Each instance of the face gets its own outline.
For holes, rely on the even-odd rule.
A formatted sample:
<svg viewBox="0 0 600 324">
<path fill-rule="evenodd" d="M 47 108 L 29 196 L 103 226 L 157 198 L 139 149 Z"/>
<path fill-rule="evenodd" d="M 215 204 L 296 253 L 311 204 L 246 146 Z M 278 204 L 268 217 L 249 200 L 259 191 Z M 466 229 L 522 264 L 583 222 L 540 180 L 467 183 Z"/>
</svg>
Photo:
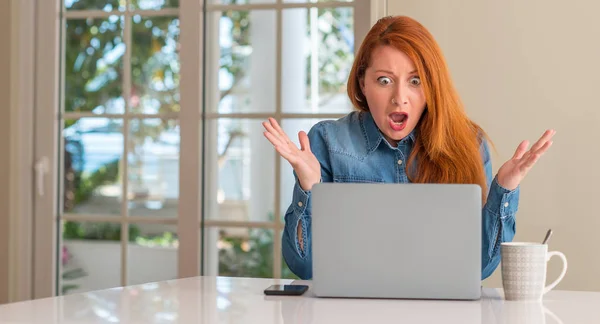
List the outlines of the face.
<svg viewBox="0 0 600 324">
<path fill-rule="evenodd" d="M 394 146 L 402 139 L 410 134 L 417 124 L 424 110 L 426 104 L 425 97 L 420 78 L 412 61 L 406 54 L 390 46 L 379 46 L 372 52 L 370 65 L 365 71 L 365 77 L 360 81 L 362 91 L 366 98 L 369 109 L 378 127 L 388 142 Z"/>
</svg>

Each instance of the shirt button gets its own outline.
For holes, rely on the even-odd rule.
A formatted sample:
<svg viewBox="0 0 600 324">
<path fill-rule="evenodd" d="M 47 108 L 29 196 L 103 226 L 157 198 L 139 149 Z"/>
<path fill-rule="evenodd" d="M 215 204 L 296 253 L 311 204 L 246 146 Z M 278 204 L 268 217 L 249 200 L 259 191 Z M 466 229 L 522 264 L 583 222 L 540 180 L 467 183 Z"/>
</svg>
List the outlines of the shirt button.
<svg viewBox="0 0 600 324">
<path fill-rule="evenodd" d="M 506 201 L 504 204 L 504 207 L 508 207 L 509 205 L 508 201 L 507 203 Z"/>
<path fill-rule="evenodd" d="M 298 202 L 298 206 L 301 207 L 303 206 L 303 203 L 302 202 Z"/>
<path fill-rule="evenodd" d="M 404 162 L 401 160 L 399 160 L 397 161 L 398 165 L 400 165 Z"/>
</svg>

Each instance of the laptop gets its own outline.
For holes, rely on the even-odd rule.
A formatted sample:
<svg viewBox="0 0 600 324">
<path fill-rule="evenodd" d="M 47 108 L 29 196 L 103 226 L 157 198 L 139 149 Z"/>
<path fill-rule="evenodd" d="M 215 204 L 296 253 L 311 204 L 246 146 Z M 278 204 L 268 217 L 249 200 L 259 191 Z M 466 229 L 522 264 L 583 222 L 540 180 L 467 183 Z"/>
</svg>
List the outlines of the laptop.
<svg viewBox="0 0 600 324">
<path fill-rule="evenodd" d="M 320 297 L 431 299 L 470 300 L 479 299 L 481 295 L 481 226 L 482 210 L 480 186 L 467 184 L 406 184 L 384 183 L 318 183 L 312 188 L 312 223 L 313 293 Z"/>
</svg>

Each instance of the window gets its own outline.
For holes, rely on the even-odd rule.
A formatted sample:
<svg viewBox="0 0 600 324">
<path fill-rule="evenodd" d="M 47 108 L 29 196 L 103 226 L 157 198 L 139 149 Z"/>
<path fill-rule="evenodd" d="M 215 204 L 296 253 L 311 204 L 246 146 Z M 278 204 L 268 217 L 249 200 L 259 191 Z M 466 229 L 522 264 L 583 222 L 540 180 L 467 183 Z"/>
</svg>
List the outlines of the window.
<svg viewBox="0 0 600 324">
<path fill-rule="evenodd" d="M 280 238 L 283 227 L 283 216 L 290 202 L 293 179 L 291 168 L 285 160 L 280 159 L 271 145 L 264 137 L 261 122 L 270 117 L 276 118 L 292 138 L 301 129 L 307 130 L 319 119 L 337 117 L 349 112 L 352 108 L 345 91 L 346 80 L 352 64 L 355 43 L 354 30 L 355 2 L 310 3 L 294 1 L 279 3 L 273 2 L 263 3 L 215 5 L 208 7 L 205 32 L 207 45 L 205 90 L 206 94 L 205 108 L 206 126 L 204 175 L 206 183 L 204 246 L 208 260 L 218 258 L 219 262 L 205 262 L 205 274 L 263 277 L 294 277 L 281 258 Z"/>
<path fill-rule="evenodd" d="M 160 0 L 55 0 L 56 4 L 40 3 L 40 46 L 49 46 L 48 56 L 38 56 L 38 62 L 54 67 L 40 71 L 40 82 L 49 81 L 57 87 L 40 89 L 36 117 L 41 126 L 36 139 L 36 156 L 45 156 L 52 167 L 41 179 L 55 179 L 42 185 L 49 193 L 36 197 L 36 215 L 45 221 L 35 225 L 40 241 L 36 248 L 36 261 L 48 266 L 35 271 L 37 280 L 46 282 L 52 278 L 40 273 L 55 268 L 56 284 L 52 288 L 58 294 L 107 288 L 201 274 L 212 275 L 294 278 L 281 257 L 281 234 L 284 214 L 290 202 L 293 183 L 292 169 L 263 136 L 262 121 L 274 116 L 294 140 L 299 129 L 307 131 L 318 120 L 340 117 L 352 110 L 345 88 L 356 47 L 369 25 L 371 4 L 367 1 L 308 1 Z M 56 251 L 53 261 L 43 255 L 52 248 Z M 58 11 L 60 25 L 51 16 Z"/>
<path fill-rule="evenodd" d="M 179 2 L 148 0 L 117 1 L 65 0 L 62 7 L 61 89 L 63 98 L 60 108 L 61 185 L 59 208 L 62 242 L 60 250 L 61 282 L 59 294 L 177 278 L 177 234 L 175 221 L 178 215 L 180 130 L 179 113 L 180 109 Z"/>
</svg>

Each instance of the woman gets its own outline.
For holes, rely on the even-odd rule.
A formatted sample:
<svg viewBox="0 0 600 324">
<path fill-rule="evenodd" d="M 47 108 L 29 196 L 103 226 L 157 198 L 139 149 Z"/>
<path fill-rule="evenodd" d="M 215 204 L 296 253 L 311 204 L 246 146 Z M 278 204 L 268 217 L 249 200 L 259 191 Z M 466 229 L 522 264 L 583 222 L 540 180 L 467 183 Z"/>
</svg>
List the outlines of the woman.
<svg viewBox="0 0 600 324">
<path fill-rule="evenodd" d="M 419 22 L 407 17 L 387 17 L 378 21 L 366 36 L 355 59 L 348 81 L 348 95 L 357 110 L 338 120 L 323 121 L 314 125 L 308 133 L 299 132 L 300 150 L 293 144 L 274 119 L 263 123 L 266 138 L 273 144 L 278 153 L 292 165 L 296 179 L 292 202 L 285 215 L 285 228 L 283 236 L 283 256 L 290 269 L 302 279 L 312 278 L 311 235 L 311 189 L 314 184 L 322 182 L 467 183 L 482 186 L 482 280 L 491 275 L 500 262 L 500 243 L 513 240 L 515 232 L 515 216 L 519 200 L 519 183 L 539 158 L 552 144 L 553 130 L 547 130 L 529 150 L 527 140 L 519 144 L 513 157 L 501 166 L 493 178 L 487 135 L 479 126 L 468 118 L 450 77 L 448 69 L 440 49 L 430 33 Z"/>
</svg>

